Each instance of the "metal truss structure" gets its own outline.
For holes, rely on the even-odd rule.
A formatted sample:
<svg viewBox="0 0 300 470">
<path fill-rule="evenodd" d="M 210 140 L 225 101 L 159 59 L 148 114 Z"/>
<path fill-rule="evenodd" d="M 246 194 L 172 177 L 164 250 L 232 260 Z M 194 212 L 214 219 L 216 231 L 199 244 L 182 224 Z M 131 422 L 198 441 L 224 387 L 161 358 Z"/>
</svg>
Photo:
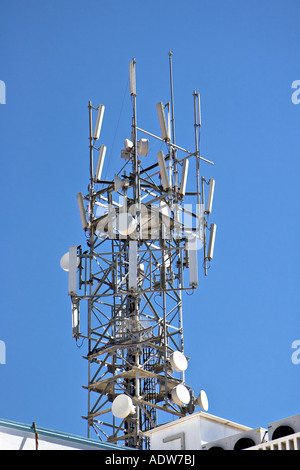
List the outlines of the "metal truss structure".
<svg viewBox="0 0 300 470">
<path fill-rule="evenodd" d="M 82 225 L 87 237 L 87 251 L 74 245 L 65 256 L 69 273 L 69 291 L 72 307 L 73 335 L 76 340 L 84 338 L 88 344 L 86 359 L 88 363 L 88 412 L 85 418 L 88 424 L 88 436 L 92 428 L 102 440 L 140 449 L 148 449 L 148 442 L 144 432 L 158 425 L 158 416 L 165 414 L 180 417 L 193 412 L 200 400 L 185 382 L 185 374 L 188 360 L 184 353 L 182 302 L 182 292 L 196 289 L 198 284 L 198 252 L 201 247 L 204 253 L 204 273 L 207 274 L 207 265 L 212 259 L 216 225 L 208 223 L 213 195 L 214 180 L 205 181 L 200 175 L 200 161 L 213 164 L 200 156 L 200 138 L 201 122 L 199 93 L 193 92 L 194 106 L 195 149 L 189 152 L 175 144 L 175 127 L 172 78 L 172 57 L 169 53 L 171 93 L 171 104 L 158 103 L 157 108 L 162 135 L 159 137 L 137 126 L 136 111 L 135 59 L 130 62 L 130 92 L 133 108 L 131 128 L 131 140 L 126 139 L 121 155 L 123 166 L 113 181 L 100 180 L 106 148 L 102 145 L 96 149 L 95 142 L 99 137 L 104 109 L 103 104 L 95 109 L 89 101 L 90 145 L 90 181 L 88 194 L 77 193 Z M 144 164 L 149 148 L 149 139 L 159 139 L 166 149 L 157 153 L 157 162 L 148 167 Z M 187 191 L 189 164 L 195 181 L 195 190 Z M 98 166 L 94 172 L 94 150 L 99 151 Z M 93 132 L 92 115 L 97 110 L 97 120 Z M 206 182 L 208 186 L 208 198 L 203 194 Z M 209 244 L 205 242 L 210 231 Z"/>
</svg>

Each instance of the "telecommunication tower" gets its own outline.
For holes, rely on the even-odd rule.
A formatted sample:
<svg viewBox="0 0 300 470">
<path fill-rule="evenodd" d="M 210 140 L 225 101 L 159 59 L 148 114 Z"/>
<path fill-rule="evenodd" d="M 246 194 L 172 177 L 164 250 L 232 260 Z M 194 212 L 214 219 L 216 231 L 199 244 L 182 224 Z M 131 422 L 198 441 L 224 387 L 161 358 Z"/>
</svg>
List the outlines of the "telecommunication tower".
<svg viewBox="0 0 300 470">
<path fill-rule="evenodd" d="M 136 66 L 135 58 L 129 63 L 129 83 L 132 105 L 131 136 L 125 139 L 121 155 L 122 167 L 112 181 L 102 180 L 102 173 L 106 149 L 106 145 L 94 146 L 99 139 L 105 107 L 101 104 L 96 108 L 89 101 L 89 153 L 90 179 L 87 194 L 77 193 L 82 226 L 87 238 L 87 250 L 73 245 L 61 259 L 61 267 L 68 272 L 68 293 L 71 299 L 72 315 L 72 333 L 76 341 L 86 340 L 88 346 L 85 358 L 88 364 L 88 411 L 86 416 L 89 438 L 92 428 L 100 439 L 138 449 L 148 449 L 148 442 L 144 432 L 158 425 L 158 417 L 165 415 L 181 417 L 194 412 L 196 404 L 207 411 L 209 402 L 203 389 L 196 397 L 184 378 L 189 361 L 184 352 L 182 302 L 182 291 L 196 290 L 198 283 L 198 252 L 203 251 L 203 266 L 205 276 L 213 256 L 216 225 L 209 222 L 213 199 L 215 180 L 200 177 L 200 162 L 214 164 L 200 155 L 201 114 L 199 93 L 193 92 L 195 146 L 193 150 L 184 149 L 175 143 L 175 126 L 172 69 L 172 52 L 169 57 L 171 100 L 166 104 L 156 103 L 161 137 L 140 128 L 137 121 Z M 146 165 L 151 139 L 160 142 L 165 150 L 159 150 L 152 165 Z M 99 153 L 96 167 L 94 167 L 94 151 Z M 97 113 L 94 127 L 92 121 L 93 112 Z"/>
</svg>

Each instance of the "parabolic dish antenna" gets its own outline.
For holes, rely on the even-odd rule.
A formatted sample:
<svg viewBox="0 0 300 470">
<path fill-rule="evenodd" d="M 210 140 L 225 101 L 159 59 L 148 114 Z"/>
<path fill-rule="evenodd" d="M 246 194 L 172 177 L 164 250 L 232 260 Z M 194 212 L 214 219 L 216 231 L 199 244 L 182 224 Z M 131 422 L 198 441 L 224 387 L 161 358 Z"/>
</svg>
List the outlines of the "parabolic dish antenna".
<svg viewBox="0 0 300 470">
<path fill-rule="evenodd" d="M 172 401 L 179 406 L 187 405 L 190 401 L 190 395 L 189 391 L 183 384 L 179 384 L 173 389 L 171 393 Z"/>
<path fill-rule="evenodd" d="M 126 212 L 124 212 L 119 214 L 117 218 L 117 230 L 121 235 L 126 236 L 133 234 L 137 227 L 137 225 L 136 221 L 132 215 Z"/>
<path fill-rule="evenodd" d="M 124 394 L 121 394 L 116 397 L 113 402 L 112 407 L 112 412 L 115 417 L 122 419 L 126 418 L 129 414 L 134 414 L 135 412 L 135 407 L 133 404 L 132 399 L 128 396 Z"/>
<path fill-rule="evenodd" d="M 196 402 L 200 408 L 201 408 L 205 411 L 209 410 L 208 409 L 208 399 L 206 394 L 204 390 L 201 390 L 196 400 Z"/>
<path fill-rule="evenodd" d="M 173 368 L 175 370 L 178 372 L 182 372 L 186 370 L 188 366 L 188 363 L 186 358 L 183 353 L 182 353 L 179 351 L 174 351 L 170 357 L 170 361 Z"/>
<path fill-rule="evenodd" d="M 63 270 L 68 272 L 69 270 L 69 251 L 62 256 L 62 257 L 60 261 L 60 265 Z M 77 267 L 79 266 L 80 260 L 78 256 L 77 259 Z"/>
</svg>

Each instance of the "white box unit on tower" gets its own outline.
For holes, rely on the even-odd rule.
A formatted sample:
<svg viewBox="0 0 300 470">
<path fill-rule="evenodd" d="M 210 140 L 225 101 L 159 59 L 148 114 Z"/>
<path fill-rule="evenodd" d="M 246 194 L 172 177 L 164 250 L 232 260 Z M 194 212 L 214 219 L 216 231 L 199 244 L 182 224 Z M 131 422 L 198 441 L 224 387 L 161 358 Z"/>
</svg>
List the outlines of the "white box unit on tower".
<svg viewBox="0 0 300 470">
<path fill-rule="evenodd" d="M 291 417 L 285 418 L 268 424 L 269 440 L 272 440 L 287 436 L 288 435 L 300 432 L 300 414 Z"/>
<path fill-rule="evenodd" d="M 209 451 L 218 450 L 242 450 L 259 444 L 266 441 L 267 434 L 267 430 L 260 427 L 239 433 L 214 441 L 202 445 L 202 450 L 211 450 Z"/>
</svg>

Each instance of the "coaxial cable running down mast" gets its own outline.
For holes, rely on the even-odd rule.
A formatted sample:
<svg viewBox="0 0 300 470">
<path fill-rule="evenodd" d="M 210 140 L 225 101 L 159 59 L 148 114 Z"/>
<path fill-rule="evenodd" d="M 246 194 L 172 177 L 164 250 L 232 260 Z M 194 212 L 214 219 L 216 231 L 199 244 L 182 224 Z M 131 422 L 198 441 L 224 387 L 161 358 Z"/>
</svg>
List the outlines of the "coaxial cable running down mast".
<svg viewBox="0 0 300 470">
<path fill-rule="evenodd" d="M 214 179 L 207 181 L 200 175 L 200 163 L 214 164 L 200 155 L 200 94 L 193 92 L 194 106 L 195 150 L 189 151 L 175 144 L 175 128 L 172 71 L 172 54 L 169 53 L 171 93 L 171 104 L 158 103 L 157 108 L 161 137 L 139 127 L 137 123 L 136 63 L 132 60 L 129 66 L 129 79 L 132 104 L 131 137 L 125 139 L 121 152 L 122 170 L 110 181 L 102 180 L 102 171 L 105 161 L 106 145 L 95 146 L 100 136 L 105 107 L 101 104 L 96 109 L 89 101 L 90 181 L 87 195 L 78 192 L 77 196 L 82 226 L 87 238 L 87 251 L 83 251 L 81 246 L 71 246 L 61 260 L 61 265 L 69 274 L 68 292 L 71 297 L 73 338 L 87 340 L 88 383 L 85 387 L 88 394 L 88 411 L 85 417 L 88 425 L 88 437 L 93 429 L 100 439 L 138 449 L 147 449 L 149 444 L 145 432 L 157 426 L 161 416 L 182 417 L 194 411 L 197 405 L 207 411 L 208 406 L 206 394 L 203 390 L 195 397 L 185 378 L 188 361 L 184 351 L 182 300 L 182 291 L 194 291 L 198 285 L 198 252 L 203 249 L 204 257 L 203 263 L 205 276 L 213 255 L 216 225 L 207 223 L 212 209 Z M 155 164 L 147 165 L 150 139 L 159 140 L 166 148 L 157 152 Z M 192 177 L 188 178 L 188 172 L 196 177 L 196 187 L 192 189 Z M 98 161 L 94 171 L 94 151 L 99 152 Z M 95 127 L 93 131 L 92 115 L 97 112 Z M 203 192 L 208 184 L 208 198 Z"/>
</svg>

